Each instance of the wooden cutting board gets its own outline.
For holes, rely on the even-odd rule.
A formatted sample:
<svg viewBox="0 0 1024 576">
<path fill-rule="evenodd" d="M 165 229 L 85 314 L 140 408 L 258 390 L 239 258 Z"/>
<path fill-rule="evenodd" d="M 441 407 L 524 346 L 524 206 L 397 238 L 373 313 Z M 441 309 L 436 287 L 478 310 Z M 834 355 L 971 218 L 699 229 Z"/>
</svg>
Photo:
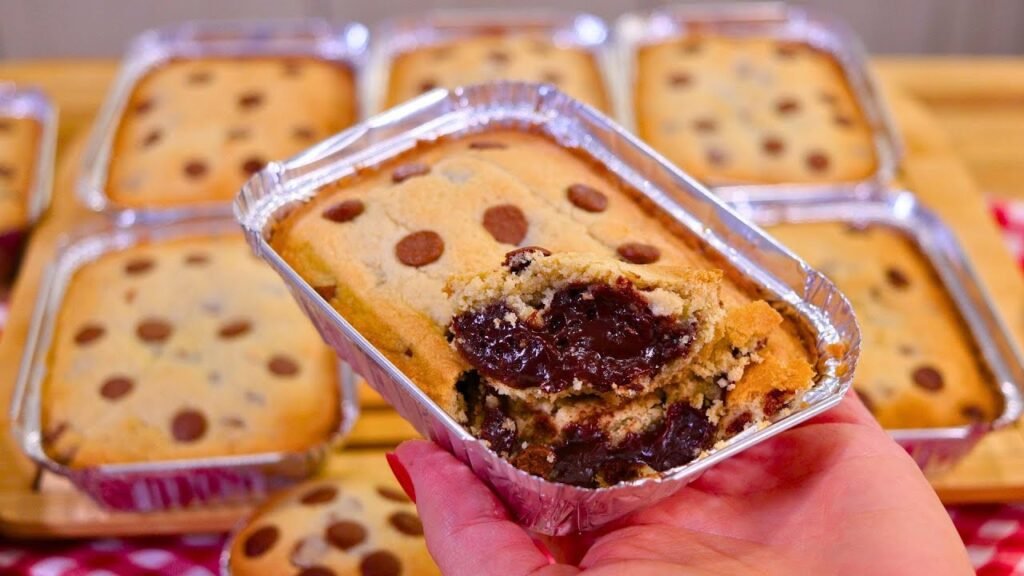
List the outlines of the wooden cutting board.
<svg viewBox="0 0 1024 576">
<path fill-rule="evenodd" d="M 0 534 L 21 537 L 52 538 L 229 530 L 248 509 L 244 507 L 224 507 L 143 515 L 108 512 L 99 508 L 57 476 L 42 474 L 20 452 L 10 434 L 7 408 L 38 287 L 40 273 L 52 256 L 56 242 L 65 231 L 99 217 L 79 209 L 72 194 L 85 130 L 100 101 L 114 69 L 110 64 L 88 63 L 82 65 L 50 64 L 0 68 L 0 78 L 43 82 L 53 91 L 62 110 L 62 147 L 52 209 L 35 233 L 12 297 L 9 321 L 0 341 L 0 471 Z M 941 129 L 922 107 L 891 88 L 888 96 L 906 143 L 907 153 L 901 182 L 942 215 L 955 230 L 1019 342 L 1024 342 L 1024 283 L 989 216 L 981 196 Z M 991 435 L 957 468 L 933 483 L 946 502 L 979 502 L 1024 498 L 1024 437 L 1016 427 Z M 362 415 L 343 450 L 367 458 L 380 458 L 385 451 L 416 432 L 383 403 L 376 394 L 364 387 L 361 391 Z"/>
</svg>

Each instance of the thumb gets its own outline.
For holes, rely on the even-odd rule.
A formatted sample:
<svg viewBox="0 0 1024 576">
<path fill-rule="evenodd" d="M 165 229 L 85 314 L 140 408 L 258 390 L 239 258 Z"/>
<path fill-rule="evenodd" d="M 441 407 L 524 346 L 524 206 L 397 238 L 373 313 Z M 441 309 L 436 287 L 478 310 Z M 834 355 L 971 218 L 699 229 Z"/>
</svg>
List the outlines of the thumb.
<svg viewBox="0 0 1024 576">
<path fill-rule="evenodd" d="M 509 576 L 542 574 L 546 576 L 577 573 L 576 569 L 565 566 L 556 566 L 538 547 L 525 530 L 509 519 L 506 509 L 493 493 L 462 463 L 433 443 L 414 439 L 399 446 L 389 460 L 395 468 L 395 459 L 408 474 L 424 530 L 428 548 L 443 574 L 455 576 L 468 575 L 496 575 Z M 396 475 L 402 475 L 402 470 L 396 470 Z"/>
</svg>

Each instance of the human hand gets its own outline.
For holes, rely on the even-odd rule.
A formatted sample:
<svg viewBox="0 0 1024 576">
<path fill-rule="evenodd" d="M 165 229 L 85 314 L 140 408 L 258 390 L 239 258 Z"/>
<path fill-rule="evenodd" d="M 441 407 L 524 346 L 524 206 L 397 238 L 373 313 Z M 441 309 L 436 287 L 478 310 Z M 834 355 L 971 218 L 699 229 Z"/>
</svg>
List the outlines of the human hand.
<svg viewBox="0 0 1024 576">
<path fill-rule="evenodd" d="M 973 573 L 960 539 L 939 500 L 910 457 L 886 435 L 852 392 L 837 408 L 723 462 L 668 499 L 633 514 L 596 533 L 546 541 L 553 554 L 546 554 L 528 532 L 513 522 L 499 499 L 462 463 L 432 443 L 417 440 L 404 443 L 388 458 L 404 487 L 414 495 L 423 523 L 429 550 L 445 575 L 620 575 L 639 576 L 660 574 L 724 575 L 745 574 L 956 575 Z"/>
</svg>

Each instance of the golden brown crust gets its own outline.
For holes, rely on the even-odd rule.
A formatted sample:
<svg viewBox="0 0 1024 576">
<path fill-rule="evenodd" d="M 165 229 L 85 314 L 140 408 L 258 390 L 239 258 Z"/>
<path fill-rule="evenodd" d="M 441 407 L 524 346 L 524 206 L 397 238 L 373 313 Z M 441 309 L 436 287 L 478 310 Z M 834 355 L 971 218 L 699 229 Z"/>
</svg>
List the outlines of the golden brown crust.
<svg viewBox="0 0 1024 576">
<path fill-rule="evenodd" d="M 371 555 L 385 553 L 399 564 L 399 573 L 414 576 L 427 576 L 441 574 L 427 550 L 414 504 L 408 500 L 379 456 L 371 463 L 360 459 L 358 473 L 348 473 L 339 478 L 324 478 L 308 482 L 279 493 L 263 504 L 232 541 L 230 556 L 231 573 L 237 576 L 291 574 L 316 566 L 330 570 L 336 576 L 358 576 L 373 572 L 361 570 L 361 565 Z"/>
<path fill-rule="evenodd" d="M 415 49 L 395 56 L 392 63 L 385 106 L 392 107 L 436 87 L 449 88 L 498 80 L 514 80 L 547 83 L 553 84 L 566 93 L 608 113 L 610 107 L 600 71 L 592 53 L 583 48 L 556 46 L 549 40 L 540 35 L 511 33 L 503 35 L 477 35 Z"/>
<path fill-rule="evenodd" d="M 284 159 L 356 121 L 355 87 L 351 70 L 339 64 L 310 58 L 261 57 L 257 58 L 210 58 L 172 61 L 153 70 L 139 81 L 123 112 L 113 145 L 106 193 L 114 204 L 126 207 L 165 207 L 199 203 L 224 202 L 233 198 L 244 181 L 268 161 Z"/>
<path fill-rule="evenodd" d="M 636 113 L 638 135 L 697 179 L 714 184 L 735 183 L 789 183 L 855 181 L 870 177 L 877 165 L 870 126 L 834 58 L 805 44 L 785 43 L 771 39 L 698 35 L 644 46 L 637 52 Z"/>
<path fill-rule="evenodd" d="M 447 411 L 460 419 L 464 416 L 454 383 L 467 367 L 448 345 L 444 331 L 453 311 L 442 289 L 448 277 L 491 269 L 501 263 L 506 252 L 518 246 L 539 245 L 555 253 L 582 252 L 605 257 L 620 257 L 623 246 L 641 244 L 657 248 L 659 265 L 718 270 L 701 252 L 667 230 L 639 207 L 627 193 L 611 183 L 604 174 L 573 152 L 538 134 L 510 131 L 494 131 L 425 145 L 398 160 L 325 189 L 308 205 L 292 214 L 275 230 L 272 246 L 309 282 L 338 286 L 332 304 Z M 444 243 L 443 253 L 434 261 L 418 267 L 403 264 L 396 255 L 397 245 L 410 232 L 435 231 Z M 527 226 L 518 245 L 498 242 L 482 224 L 489 208 L 513 205 L 521 211 Z M 755 301 L 726 276 L 719 295 L 727 311 Z M 364 208 L 357 218 L 340 223 L 324 217 L 324 212 L 343 202 L 359 199 Z M 793 332 L 775 327 L 767 338 L 793 341 L 785 351 L 794 355 L 794 362 L 808 363 L 809 355 Z M 598 192 L 607 200 L 602 210 L 580 208 L 588 194 L 578 193 L 574 204 L 568 189 L 581 185 Z M 429 166 L 429 173 L 394 183 L 393 171 L 414 162 Z M 791 386 L 809 386 L 809 378 Z"/>
<path fill-rule="evenodd" d="M 29 196 L 35 183 L 35 171 L 38 163 L 39 141 L 43 130 L 38 122 L 30 118 L 0 117 L 0 232 L 21 228 L 27 225 Z"/>
<path fill-rule="evenodd" d="M 771 227 L 771 232 L 829 277 L 850 300 L 856 312 L 861 331 L 861 351 L 855 375 L 855 386 L 881 423 L 887 428 L 910 428 L 961 425 L 976 419 L 988 421 L 998 416 L 999 405 L 991 377 L 979 364 L 973 341 L 948 293 L 926 258 L 903 233 L 882 225 L 861 228 L 839 223 L 806 223 Z"/>
<path fill-rule="evenodd" d="M 242 237 L 235 236 L 188 238 L 144 244 L 108 254 L 82 267 L 72 278 L 60 310 L 43 389 L 42 418 L 48 454 L 77 468 L 105 464 L 223 456 L 281 451 L 300 452 L 328 440 L 340 419 L 336 359 L 294 303 L 280 279 L 251 255 Z"/>
</svg>

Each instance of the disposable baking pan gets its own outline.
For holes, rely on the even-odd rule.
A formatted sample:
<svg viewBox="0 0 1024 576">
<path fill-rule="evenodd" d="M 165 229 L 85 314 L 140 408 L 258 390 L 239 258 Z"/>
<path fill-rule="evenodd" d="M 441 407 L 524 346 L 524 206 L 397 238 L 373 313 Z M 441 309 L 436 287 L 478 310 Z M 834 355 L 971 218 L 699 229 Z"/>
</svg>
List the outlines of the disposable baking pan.
<svg viewBox="0 0 1024 576">
<path fill-rule="evenodd" d="M 41 288 L 32 317 L 12 402 L 11 419 L 14 435 L 24 452 L 44 469 L 67 478 L 79 489 L 110 509 L 140 512 L 217 503 L 244 501 L 263 496 L 273 490 L 308 477 L 316 471 L 331 447 L 339 443 L 358 419 L 358 402 L 354 376 L 347 366 L 339 364 L 340 419 L 337 429 L 319 445 L 302 452 L 277 452 L 246 455 L 104 465 L 74 469 L 57 461 L 45 451 L 41 418 L 42 388 L 48 367 L 48 358 L 65 292 L 76 270 L 105 254 L 122 250 L 143 242 L 155 242 L 185 237 L 205 237 L 238 233 L 237 223 L 228 217 L 167 224 L 143 224 L 120 228 L 109 226 L 105 230 L 81 231 L 64 239 L 57 257 L 46 270 L 40 284 Z"/>
<path fill-rule="evenodd" d="M 950 229 L 932 212 L 923 206 L 909 192 L 896 192 L 888 198 L 866 202 L 818 201 L 799 203 L 765 203 L 750 207 L 755 221 L 765 227 L 785 223 L 840 222 L 861 225 L 884 225 L 901 232 L 914 243 L 931 265 L 954 303 L 976 347 L 979 359 L 991 377 L 992 386 L 1002 403 L 1001 413 L 994 420 L 941 428 L 903 429 L 889 429 L 893 438 L 905 448 L 926 473 L 931 474 L 947 469 L 967 454 L 981 438 L 990 432 L 1010 425 L 1017 421 L 1024 411 L 1024 360 L 968 259 Z"/>
<path fill-rule="evenodd" d="M 902 153 L 902 143 L 870 68 L 865 49 L 856 34 L 842 21 L 817 11 L 776 2 L 689 4 L 658 8 L 650 11 L 624 14 L 616 22 L 617 52 L 617 114 L 627 127 L 635 130 L 636 58 L 641 47 L 684 37 L 694 32 L 736 37 L 762 37 L 804 43 L 834 58 L 841 70 L 872 131 L 877 167 L 874 173 L 862 181 L 823 183 L 788 183 L 768 184 L 717 182 L 711 185 L 716 194 L 731 202 L 750 199 L 821 198 L 870 198 L 884 196 L 897 171 Z"/>
<path fill-rule="evenodd" d="M 120 207 L 108 197 L 107 188 L 113 146 L 122 116 L 137 85 L 149 72 L 172 60 L 220 57 L 305 56 L 338 63 L 345 66 L 351 71 L 357 91 L 365 68 L 369 38 L 368 28 L 359 23 L 332 24 L 320 19 L 302 20 L 234 21 L 198 21 L 146 31 L 135 38 L 129 47 L 113 85 L 92 129 L 83 157 L 76 189 L 80 201 L 91 210 L 110 213 L 121 223 L 152 219 L 171 220 L 196 216 L 230 214 L 230 202 L 160 208 L 136 208 Z"/>
<path fill-rule="evenodd" d="M 288 161 L 271 164 L 247 183 L 236 200 L 235 211 L 256 253 L 269 262 L 285 280 L 326 341 L 424 436 L 432 439 L 466 463 L 500 495 L 518 522 L 545 534 L 561 534 L 597 528 L 636 509 L 669 496 L 708 467 L 836 405 L 848 389 L 859 348 L 859 333 L 850 305 L 829 281 L 752 226 L 685 174 L 652 153 L 650 149 L 601 114 L 545 84 L 497 83 L 449 90 L 438 89 L 351 128 Z M 605 169 L 675 231 L 691 237 L 715 257 L 721 257 L 806 330 L 817 355 L 815 385 L 794 403 L 794 411 L 761 430 L 748 429 L 691 463 L 650 478 L 601 489 L 588 489 L 549 482 L 513 467 L 470 434 L 434 402 L 317 293 L 273 250 L 268 241 L 275 226 L 292 210 L 314 197 L 320 188 L 362 168 L 374 166 L 413 148 L 417 142 L 471 133 L 495 126 L 540 132 Z"/>
<path fill-rule="evenodd" d="M 396 56 L 422 47 L 459 39 L 495 33 L 519 33 L 530 32 L 546 36 L 557 46 L 575 47 L 587 50 L 593 57 L 602 79 L 607 105 L 614 108 L 614 91 L 609 72 L 614 53 L 610 30 L 604 20 L 592 14 L 545 9 L 516 10 L 512 9 L 488 10 L 471 10 L 465 9 L 428 12 L 418 16 L 402 17 L 384 21 L 374 31 L 374 41 L 369 69 L 368 80 L 365 84 L 364 100 L 379 111 L 385 107 L 390 80 L 391 64 Z"/>
<path fill-rule="evenodd" d="M 12 278 L 30 229 L 46 210 L 49 205 L 51 194 L 57 131 L 58 113 L 51 101 L 42 91 L 32 88 L 23 88 L 10 84 L 0 83 L 0 118 L 22 118 L 34 120 L 39 126 L 39 136 L 37 140 L 32 177 L 26 200 L 27 218 L 23 225 L 6 229 L 0 228 L 0 283 L 7 282 Z"/>
</svg>

